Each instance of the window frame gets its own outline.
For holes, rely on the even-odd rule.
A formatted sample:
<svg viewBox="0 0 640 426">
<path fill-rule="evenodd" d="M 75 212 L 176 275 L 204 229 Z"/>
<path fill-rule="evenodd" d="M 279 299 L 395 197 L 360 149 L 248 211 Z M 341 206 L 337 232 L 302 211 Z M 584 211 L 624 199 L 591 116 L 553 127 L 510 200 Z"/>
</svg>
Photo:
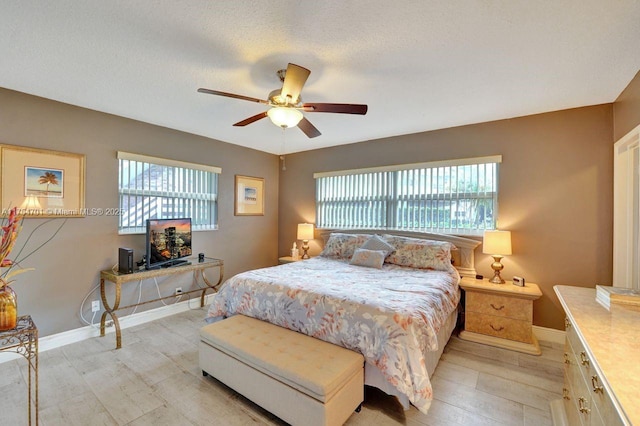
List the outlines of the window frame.
<svg viewBox="0 0 640 426">
<path fill-rule="evenodd" d="M 167 219 L 173 218 L 192 217 L 192 231 L 218 230 L 218 207 L 219 177 L 223 170 L 219 167 L 118 151 L 118 200 L 119 210 L 118 235 L 144 234 L 146 230 L 146 219 L 153 218 Z M 125 200 L 136 197 L 137 203 L 134 213 L 128 215 L 129 221 L 125 221 L 125 215 L 133 210 L 125 206 Z M 159 176 L 151 176 L 153 168 L 159 168 L 163 179 L 160 186 L 156 186 Z M 137 171 L 125 177 L 124 164 L 126 160 L 128 168 L 133 164 Z M 130 185 L 133 177 L 134 185 Z M 153 209 L 158 210 L 151 215 Z M 202 220 L 208 218 L 205 224 Z"/>
<path fill-rule="evenodd" d="M 457 235 L 481 235 L 485 229 L 495 229 L 497 222 L 499 187 L 499 166 L 503 160 L 501 155 L 366 168 L 314 173 L 316 184 L 316 227 L 323 229 L 380 229 L 418 231 Z M 450 188 L 443 192 L 438 185 L 448 186 L 436 178 L 434 187 L 433 175 L 449 167 L 449 181 L 454 168 L 456 176 L 461 166 L 477 166 L 476 174 L 475 191 L 458 192 L 457 185 L 461 182 L 456 178 L 456 190 Z M 481 223 L 470 217 L 466 220 L 475 220 L 477 224 L 472 228 L 470 224 L 460 226 L 458 219 L 453 227 L 453 214 L 451 206 L 455 203 L 457 217 L 459 205 L 467 200 L 489 200 L 482 203 L 485 209 Z M 433 203 L 449 205 L 449 218 L 442 221 L 450 226 L 434 226 L 431 219 L 431 226 L 427 226 L 427 210 L 432 215 L 437 212 L 436 225 L 440 224 L 440 214 L 448 209 L 432 209 Z M 368 215 L 367 224 L 363 225 L 355 223 L 351 217 L 344 219 L 348 215 L 359 209 L 359 216 Z M 481 175 L 485 186 L 489 180 L 493 191 L 480 191 Z M 397 213 L 403 204 L 414 211 L 403 215 Z M 408 185 L 401 188 L 397 185 L 404 174 L 404 181 L 410 181 L 416 186 Z M 362 204 L 368 204 L 369 208 L 375 208 L 378 213 L 362 213 L 366 209 Z M 331 189 L 322 186 L 331 184 L 321 178 L 335 178 Z M 495 165 L 494 169 L 486 170 L 483 176 L 478 169 L 486 169 L 484 165 Z M 341 216 L 341 212 L 331 211 L 337 206 L 342 209 L 342 223 L 334 217 Z M 417 184 L 415 178 L 422 170 L 428 177 L 422 177 Z M 377 192 L 364 193 L 372 182 Z M 491 209 L 491 222 L 487 224 L 486 207 Z M 428 182 L 432 182 L 430 189 L 423 186 Z M 415 225 L 407 224 L 409 216 Z M 332 192 L 329 199 L 322 194 Z M 327 215 L 332 215 L 332 219 L 326 220 Z M 418 211 L 417 226 L 415 212 Z M 350 189 L 359 193 L 349 193 Z M 351 208 L 351 213 L 344 212 Z M 344 185 L 351 186 L 345 190 Z"/>
</svg>

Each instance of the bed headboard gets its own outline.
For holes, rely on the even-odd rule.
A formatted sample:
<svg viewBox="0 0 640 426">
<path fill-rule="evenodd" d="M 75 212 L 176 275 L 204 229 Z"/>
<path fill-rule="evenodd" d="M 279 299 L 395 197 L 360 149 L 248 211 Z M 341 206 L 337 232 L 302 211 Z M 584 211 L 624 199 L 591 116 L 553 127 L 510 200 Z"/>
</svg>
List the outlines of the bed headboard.
<svg viewBox="0 0 640 426">
<path fill-rule="evenodd" d="M 482 242 L 473 239 L 451 235 L 412 231 L 389 230 L 371 229 L 324 229 L 319 231 L 320 235 L 325 245 L 331 232 L 337 232 L 355 234 L 389 234 L 408 237 L 448 242 L 452 243 L 458 249 L 451 251 L 454 268 L 455 266 L 461 276 L 469 276 L 475 278 L 476 274 L 474 255 L 475 248 Z"/>
</svg>

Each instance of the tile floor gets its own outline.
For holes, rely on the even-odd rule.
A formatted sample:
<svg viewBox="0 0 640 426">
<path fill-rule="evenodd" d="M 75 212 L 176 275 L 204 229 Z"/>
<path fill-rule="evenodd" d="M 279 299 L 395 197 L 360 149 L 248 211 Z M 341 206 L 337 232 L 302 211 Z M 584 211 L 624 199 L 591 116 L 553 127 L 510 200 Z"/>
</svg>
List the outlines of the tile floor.
<svg viewBox="0 0 640 426">
<path fill-rule="evenodd" d="M 40 353 L 40 425 L 62 425 L 279 425 L 283 422 L 210 377 L 204 378 L 199 370 L 197 356 L 198 328 L 202 326 L 203 310 L 193 310 L 123 330 L 123 349 L 115 350 L 115 336 L 111 334 Z M 427 416 L 412 408 L 405 412 L 396 400 L 373 388 L 366 388 L 365 401 L 362 411 L 351 416 L 346 425 L 551 425 L 549 402 L 562 396 L 562 347 L 543 343 L 543 355 L 536 357 L 464 341 L 452 337 L 433 376 L 434 400 Z M 27 425 L 26 404 L 26 363 L 23 359 L 0 364 L 0 425 Z"/>
</svg>

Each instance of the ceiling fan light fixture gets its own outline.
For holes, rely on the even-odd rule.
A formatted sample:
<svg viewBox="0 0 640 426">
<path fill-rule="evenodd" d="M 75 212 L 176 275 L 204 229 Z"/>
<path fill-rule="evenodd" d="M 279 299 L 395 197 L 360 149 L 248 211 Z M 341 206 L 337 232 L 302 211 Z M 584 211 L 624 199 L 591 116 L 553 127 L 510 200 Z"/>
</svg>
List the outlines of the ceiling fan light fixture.
<svg viewBox="0 0 640 426">
<path fill-rule="evenodd" d="M 267 111 L 267 115 L 268 115 L 270 119 L 276 126 L 284 128 L 288 128 L 297 126 L 300 121 L 303 117 L 303 114 L 298 110 L 294 108 L 288 107 L 273 107 Z"/>
</svg>

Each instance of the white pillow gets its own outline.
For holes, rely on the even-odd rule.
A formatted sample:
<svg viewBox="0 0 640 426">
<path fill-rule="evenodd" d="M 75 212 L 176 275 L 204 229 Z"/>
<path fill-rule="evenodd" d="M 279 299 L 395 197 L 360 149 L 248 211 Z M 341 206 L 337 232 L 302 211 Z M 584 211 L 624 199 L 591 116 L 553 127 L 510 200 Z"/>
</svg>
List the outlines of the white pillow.
<svg viewBox="0 0 640 426">
<path fill-rule="evenodd" d="M 419 239 L 400 236 L 386 235 L 386 233 L 383 237 L 385 241 L 394 246 L 396 250 L 386 258 L 385 262 L 403 266 L 426 269 L 445 271 L 452 269 L 450 249 L 455 249 L 454 245 L 448 242 Z"/>
<path fill-rule="evenodd" d="M 336 259 L 351 259 L 355 249 L 363 245 L 371 236 L 364 234 L 331 233 L 329 238 L 323 250 L 319 256 Z"/>
</svg>

